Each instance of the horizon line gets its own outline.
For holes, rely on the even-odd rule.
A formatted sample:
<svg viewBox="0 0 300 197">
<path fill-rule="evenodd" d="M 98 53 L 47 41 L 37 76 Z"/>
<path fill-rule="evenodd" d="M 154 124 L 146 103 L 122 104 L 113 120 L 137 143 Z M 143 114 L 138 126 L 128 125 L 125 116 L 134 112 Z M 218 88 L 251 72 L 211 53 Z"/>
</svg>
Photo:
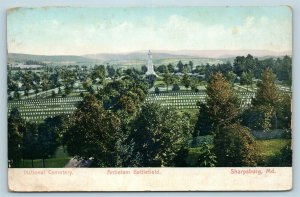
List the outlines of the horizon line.
<svg viewBox="0 0 300 197">
<path fill-rule="evenodd" d="M 123 55 L 134 53 L 140 53 L 145 51 L 146 53 L 150 50 L 152 53 L 158 52 L 156 53 L 179 52 L 185 52 L 183 51 L 190 52 L 202 52 L 200 51 L 207 52 L 212 52 L 216 51 L 223 52 L 229 51 L 227 52 L 246 52 L 248 51 L 250 55 L 251 53 L 249 52 L 260 52 L 277 53 L 288 55 L 292 55 L 293 51 L 292 50 L 278 51 L 271 50 L 265 49 L 207 49 L 209 50 L 203 49 L 183 49 L 177 50 L 159 49 L 146 49 L 142 50 L 138 50 L 123 52 L 100 52 L 80 54 L 38 54 L 19 52 L 8 52 L 7 50 L 7 54 L 19 54 L 26 55 L 45 56 L 72 56 L 85 57 L 91 55 L 109 54 L 113 54 L 118 55 L 118 54 Z M 222 54 L 225 55 L 231 55 L 229 54 Z M 186 54 L 182 54 L 183 55 L 188 55 Z M 176 55 L 180 55 L 180 54 L 176 54 Z M 193 55 L 192 53 L 191 56 Z"/>
</svg>

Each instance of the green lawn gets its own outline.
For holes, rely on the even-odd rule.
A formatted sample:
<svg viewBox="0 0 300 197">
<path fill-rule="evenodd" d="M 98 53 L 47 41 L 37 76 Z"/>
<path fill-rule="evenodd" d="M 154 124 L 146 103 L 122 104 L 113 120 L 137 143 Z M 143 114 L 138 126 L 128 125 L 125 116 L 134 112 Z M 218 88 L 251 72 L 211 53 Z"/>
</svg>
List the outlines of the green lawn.
<svg viewBox="0 0 300 197">
<path fill-rule="evenodd" d="M 197 148 L 189 148 L 187 157 L 186 157 L 185 161 L 188 165 L 192 167 L 196 167 L 198 166 L 198 162 L 201 151 L 201 148 L 199 147 L 195 147 Z"/>
<path fill-rule="evenodd" d="M 50 168 L 59 168 L 63 167 L 67 164 L 71 157 L 65 152 L 64 152 L 62 147 L 59 147 L 56 152 L 55 154 L 52 158 L 48 159 L 45 160 L 45 167 Z M 42 168 L 42 161 L 41 159 L 37 159 L 33 161 L 34 165 L 34 168 Z M 31 160 L 24 160 L 23 165 L 21 165 L 21 167 L 26 168 L 30 168 L 32 167 Z"/>
<path fill-rule="evenodd" d="M 280 150 L 289 143 L 290 140 L 288 139 L 273 139 L 269 140 L 256 140 L 256 146 L 258 149 L 258 150 L 262 157 L 268 158 L 276 156 L 279 152 L 280 154 Z"/>
<path fill-rule="evenodd" d="M 259 156 L 260 154 L 260 159 L 258 163 L 259 166 L 271 166 L 272 164 L 272 160 L 276 159 L 276 157 L 280 152 L 280 150 L 288 144 L 290 140 L 288 139 L 272 139 L 270 140 L 256 140 L 255 144 L 258 150 Z M 197 163 L 200 155 L 201 154 L 201 150 L 200 146 L 195 148 L 189 148 L 187 157 L 185 158 L 186 163 L 193 167 L 197 167 Z"/>
</svg>

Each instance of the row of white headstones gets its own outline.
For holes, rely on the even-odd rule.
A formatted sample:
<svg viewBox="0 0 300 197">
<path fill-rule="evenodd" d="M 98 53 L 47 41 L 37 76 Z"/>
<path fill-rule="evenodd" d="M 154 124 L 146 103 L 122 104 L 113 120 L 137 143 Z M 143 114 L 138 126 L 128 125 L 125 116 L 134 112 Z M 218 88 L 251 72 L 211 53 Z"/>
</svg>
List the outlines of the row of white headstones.
<svg viewBox="0 0 300 197">
<path fill-rule="evenodd" d="M 83 99 L 81 97 L 69 97 L 65 98 L 38 99 L 25 100 L 9 102 L 9 113 L 12 107 L 16 106 L 24 117 L 35 120 L 38 119 L 44 119 L 47 117 L 52 117 L 56 115 L 63 114 L 70 114 L 76 109 L 75 104 Z M 146 102 L 150 102 L 154 103 L 157 102 L 164 106 L 170 107 L 174 107 L 178 109 L 194 109 L 198 108 L 197 101 L 205 102 L 206 95 L 202 93 L 166 93 L 157 95 L 151 92 L 146 98 Z M 252 93 L 242 93 L 241 96 L 243 102 L 242 106 L 244 107 L 250 104 L 252 99 L 253 95 Z"/>
</svg>

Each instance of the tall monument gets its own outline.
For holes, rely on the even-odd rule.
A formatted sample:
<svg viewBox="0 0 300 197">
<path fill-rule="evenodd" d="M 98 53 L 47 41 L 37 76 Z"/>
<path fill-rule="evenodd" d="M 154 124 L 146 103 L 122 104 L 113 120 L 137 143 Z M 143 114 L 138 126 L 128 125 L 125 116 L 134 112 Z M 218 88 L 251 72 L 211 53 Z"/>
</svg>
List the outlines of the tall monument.
<svg viewBox="0 0 300 197">
<path fill-rule="evenodd" d="M 152 54 L 150 50 L 149 49 L 148 55 L 147 66 L 147 70 L 146 75 L 156 75 L 156 73 L 155 73 L 153 64 L 152 59 Z"/>
</svg>

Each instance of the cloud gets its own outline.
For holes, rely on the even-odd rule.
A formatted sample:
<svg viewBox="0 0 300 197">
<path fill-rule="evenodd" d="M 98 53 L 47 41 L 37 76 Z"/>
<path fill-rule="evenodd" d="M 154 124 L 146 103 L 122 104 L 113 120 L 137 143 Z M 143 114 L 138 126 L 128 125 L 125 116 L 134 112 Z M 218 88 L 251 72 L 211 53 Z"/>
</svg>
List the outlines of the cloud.
<svg viewBox="0 0 300 197">
<path fill-rule="evenodd" d="M 287 20 L 276 21 L 265 16 L 261 17 L 248 16 L 244 18 L 240 24 L 208 23 L 204 23 L 205 19 L 197 20 L 179 15 L 173 14 L 164 19 L 154 16 L 147 16 L 140 19 L 136 22 L 124 19 L 120 21 L 108 20 L 100 20 L 95 22 L 79 23 L 63 23 L 57 19 L 47 20 L 42 23 L 34 23 L 26 24 L 21 27 L 9 26 L 8 33 L 8 48 L 9 52 L 23 52 L 37 54 L 75 54 L 79 55 L 83 54 L 96 53 L 127 52 L 131 51 L 152 49 L 157 50 L 181 50 L 185 49 L 194 50 L 217 50 L 254 49 L 280 51 L 284 51 L 291 50 L 292 44 L 292 34 L 291 21 Z M 22 35 L 14 33 L 18 31 L 23 31 Z"/>
</svg>

